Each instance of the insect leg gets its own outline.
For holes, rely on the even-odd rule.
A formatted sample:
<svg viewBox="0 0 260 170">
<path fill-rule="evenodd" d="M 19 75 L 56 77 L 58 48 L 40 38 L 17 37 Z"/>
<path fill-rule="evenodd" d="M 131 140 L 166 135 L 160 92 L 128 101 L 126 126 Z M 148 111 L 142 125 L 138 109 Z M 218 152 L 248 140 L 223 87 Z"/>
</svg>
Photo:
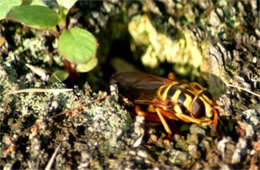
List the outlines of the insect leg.
<svg viewBox="0 0 260 170">
<path fill-rule="evenodd" d="M 142 111 L 139 105 L 135 105 L 135 110 L 136 114 L 140 115 L 144 117 L 145 117 L 145 119 L 152 121 L 161 122 L 161 121 L 157 114 L 155 113 L 144 111 Z"/>
<path fill-rule="evenodd" d="M 199 84 L 195 82 L 191 82 L 191 84 L 190 82 L 187 88 L 193 92 L 193 94 L 197 95 L 198 94 L 205 89 Z"/>
<path fill-rule="evenodd" d="M 165 111 L 165 110 L 161 108 L 157 108 L 160 112 L 162 114 L 166 117 L 170 119 L 177 120 L 181 120 L 175 115 L 176 114 L 168 111 Z"/>
<path fill-rule="evenodd" d="M 213 123 L 216 128 L 217 128 L 218 120 L 218 112 L 214 107 L 214 114 Z M 216 105 L 216 107 L 217 107 L 217 106 Z"/>
<path fill-rule="evenodd" d="M 200 90 L 204 90 L 204 88 L 199 84 L 195 82 L 191 82 L 190 84 L 189 82 L 190 87 L 194 89 Z"/>
<path fill-rule="evenodd" d="M 203 123 L 212 124 L 212 120 L 203 120 L 191 117 L 186 115 L 182 113 L 176 113 L 176 116 L 180 119 L 185 122 L 190 123 L 202 124 Z"/>
<path fill-rule="evenodd" d="M 156 108 L 156 111 L 164 127 L 164 128 L 168 134 L 168 136 L 171 136 L 172 132 L 169 127 L 166 121 L 161 112 L 163 109 L 159 108 Z"/>
</svg>

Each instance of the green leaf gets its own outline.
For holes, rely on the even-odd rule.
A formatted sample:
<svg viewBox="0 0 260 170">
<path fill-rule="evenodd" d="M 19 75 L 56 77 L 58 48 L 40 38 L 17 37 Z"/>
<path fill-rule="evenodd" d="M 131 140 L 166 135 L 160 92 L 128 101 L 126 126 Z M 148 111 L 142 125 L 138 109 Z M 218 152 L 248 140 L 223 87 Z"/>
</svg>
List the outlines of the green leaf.
<svg viewBox="0 0 260 170">
<path fill-rule="evenodd" d="M 79 72 L 88 72 L 94 68 L 95 68 L 98 62 L 98 59 L 95 57 L 91 59 L 86 63 L 82 64 L 78 64 L 76 67 L 76 71 Z"/>
<path fill-rule="evenodd" d="M 6 18 L 11 20 L 14 21 L 19 22 L 27 26 L 28 26 L 39 29 L 45 29 L 53 27 L 57 25 L 59 19 L 57 14 L 54 11 L 47 7 L 36 5 L 31 6 L 25 5 L 21 6 L 17 6 L 11 9 L 8 13 L 6 17 Z"/>
<path fill-rule="evenodd" d="M 57 2 L 59 5 L 64 7 L 65 8 L 69 10 L 76 2 L 78 0 L 57 0 Z"/>
<path fill-rule="evenodd" d="M 65 80 L 69 77 L 69 75 L 68 71 L 62 70 L 55 70 L 57 71 L 53 72 L 49 79 L 50 82 L 61 82 Z"/>
<path fill-rule="evenodd" d="M 47 5 L 42 1 L 44 0 L 23 0 L 23 1 L 22 5 L 35 5 L 46 6 L 47 8 Z"/>
<path fill-rule="evenodd" d="M 12 7 L 20 5 L 22 2 L 21 0 L 0 0 L 0 20 L 4 19 L 6 16 L 6 15 L 8 12 Z"/>
<path fill-rule="evenodd" d="M 97 48 L 97 43 L 95 37 L 89 32 L 83 29 L 76 27 L 73 28 L 68 30 L 64 31 L 61 35 L 58 42 L 59 51 L 65 58 L 71 62 L 76 63 L 84 63 L 88 62 L 91 58 L 95 57 L 96 52 Z"/>
<path fill-rule="evenodd" d="M 182 126 L 181 124 L 180 130 L 179 128 L 180 132 L 184 132 L 189 130 L 190 129 L 190 125 L 188 124 L 183 124 Z"/>
</svg>

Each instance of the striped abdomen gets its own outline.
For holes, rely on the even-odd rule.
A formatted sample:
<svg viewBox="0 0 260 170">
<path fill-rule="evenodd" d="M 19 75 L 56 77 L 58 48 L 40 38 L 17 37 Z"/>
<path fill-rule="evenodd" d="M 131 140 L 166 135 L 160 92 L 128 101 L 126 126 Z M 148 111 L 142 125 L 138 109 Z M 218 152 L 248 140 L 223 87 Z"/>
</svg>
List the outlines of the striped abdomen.
<svg viewBox="0 0 260 170">
<path fill-rule="evenodd" d="M 169 101 L 172 103 L 171 107 L 173 108 L 167 108 L 171 110 L 172 110 L 176 113 L 182 113 L 196 118 L 205 117 L 212 117 L 211 108 L 213 101 L 211 94 L 205 90 L 200 87 L 196 87 L 188 84 L 181 84 L 177 82 L 172 82 L 172 83 L 161 86 L 158 91 L 157 94 L 162 101 Z"/>
</svg>

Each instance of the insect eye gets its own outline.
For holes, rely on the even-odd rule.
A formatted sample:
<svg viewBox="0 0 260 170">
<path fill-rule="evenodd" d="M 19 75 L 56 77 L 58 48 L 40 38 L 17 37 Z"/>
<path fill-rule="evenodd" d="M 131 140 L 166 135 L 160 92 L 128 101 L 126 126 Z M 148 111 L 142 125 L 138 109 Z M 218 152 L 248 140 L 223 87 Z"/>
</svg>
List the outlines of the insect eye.
<svg viewBox="0 0 260 170">
<path fill-rule="evenodd" d="M 205 108 L 204 104 L 201 100 L 201 99 L 198 98 L 193 102 L 192 107 L 192 111 L 191 109 L 192 115 L 193 117 L 198 118 L 204 116 L 205 116 Z"/>
</svg>

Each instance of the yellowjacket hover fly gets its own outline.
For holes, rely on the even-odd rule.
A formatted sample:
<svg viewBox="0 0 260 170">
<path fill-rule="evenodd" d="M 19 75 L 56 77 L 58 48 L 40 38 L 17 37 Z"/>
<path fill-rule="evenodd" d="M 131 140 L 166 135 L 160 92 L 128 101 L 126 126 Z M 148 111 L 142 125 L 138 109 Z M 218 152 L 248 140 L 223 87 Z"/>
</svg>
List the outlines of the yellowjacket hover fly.
<svg viewBox="0 0 260 170">
<path fill-rule="evenodd" d="M 126 97 L 135 104 L 135 110 L 137 114 L 142 115 L 147 119 L 153 121 L 160 121 L 163 125 L 167 133 L 171 135 L 172 133 L 166 120 L 169 119 L 191 123 L 203 124 L 201 123 L 214 124 L 217 128 L 218 120 L 218 111 L 217 106 L 214 101 L 210 93 L 197 83 L 193 82 L 192 83 L 184 84 L 174 80 L 160 77 L 145 73 L 135 72 L 120 72 L 112 75 L 112 83 L 116 83 L 119 87 L 119 93 Z M 148 105 L 147 111 L 141 110 L 140 105 Z M 205 117 L 210 118 L 207 120 L 202 120 L 201 117 Z"/>
</svg>

